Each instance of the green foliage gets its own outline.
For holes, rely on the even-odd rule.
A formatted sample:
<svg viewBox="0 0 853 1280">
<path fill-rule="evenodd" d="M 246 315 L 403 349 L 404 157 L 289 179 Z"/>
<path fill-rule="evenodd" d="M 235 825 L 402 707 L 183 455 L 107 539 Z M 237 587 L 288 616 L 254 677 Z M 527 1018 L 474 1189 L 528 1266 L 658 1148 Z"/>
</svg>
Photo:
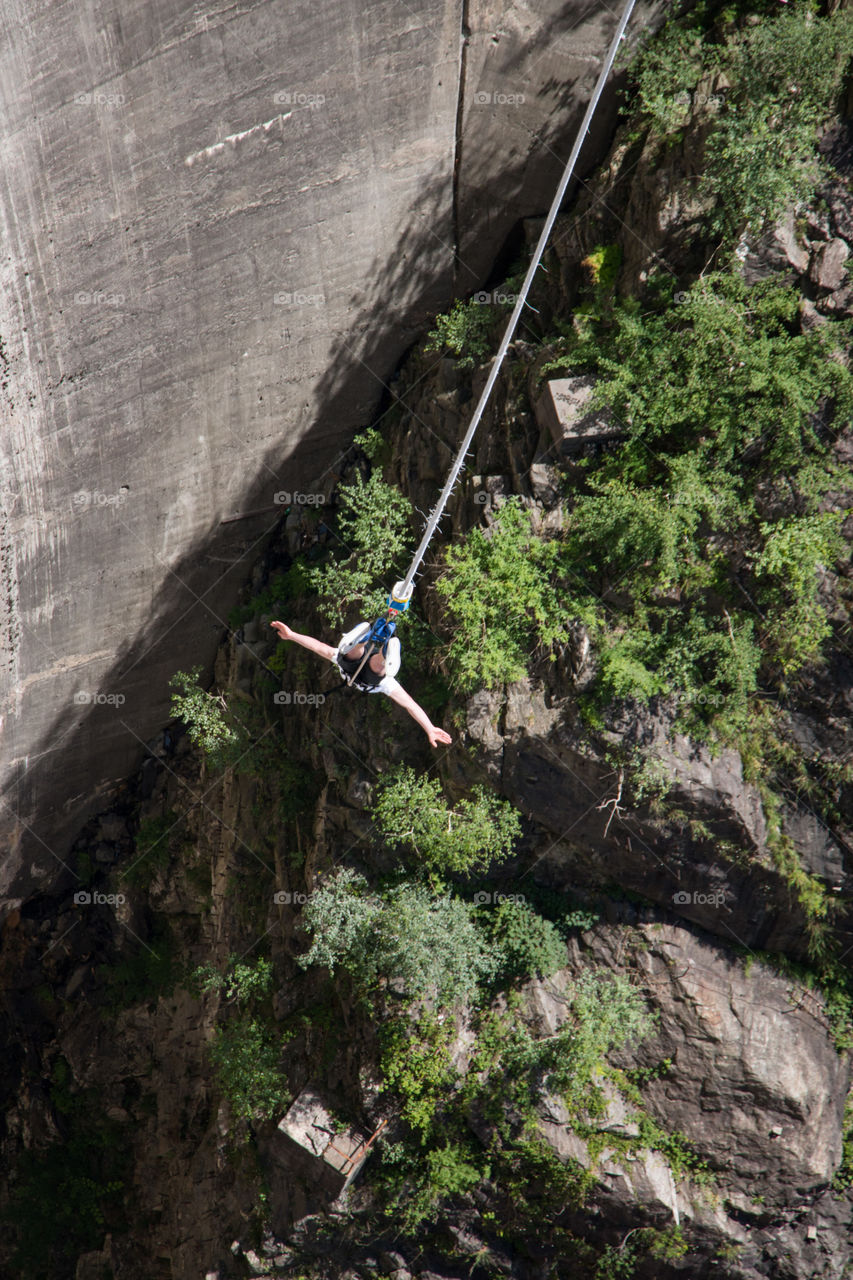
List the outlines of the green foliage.
<svg viewBox="0 0 853 1280">
<path fill-rule="evenodd" d="M 547 977 L 565 966 L 567 957 L 566 942 L 555 925 L 544 918 L 524 902 L 508 899 L 499 904 L 488 916 L 492 941 L 499 960 L 501 978 L 506 982 L 536 976 Z"/>
<path fill-rule="evenodd" d="M 648 1115 L 642 1112 L 636 1117 L 639 1129 L 638 1142 L 641 1147 L 657 1151 L 663 1156 L 676 1176 L 688 1176 L 698 1184 L 709 1183 L 712 1179 L 707 1163 L 700 1159 L 688 1140 L 683 1134 L 677 1131 L 670 1132 L 666 1130 Z"/>
<path fill-rule="evenodd" d="M 764 602 L 773 609 L 768 635 L 776 651 L 776 658 L 784 674 L 793 674 L 819 652 L 822 643 L 830 633 L 830 626 L 824 610 L 817 598 L 819 581 L 818 568 L 832 566 L 843 553 L 845 544 L 839 532 L 844 518 L 840 513 L 828 512 L 817 515 L 788 517 L 774 523 L 764 522 L 759 526 L 765 543 L 755 560 L 755 571 L 759 582 L 768 584 L 764 592 Z"/>
<path fill-rule="evenodd" d="M 606 1245 L 599 1258 L 594 1275 L 594 1280 L 628 1280 L 636 1274 L 636 1267 L 638 1263 L 638 1252 L 632 1240 L 620 1246 Z"/>
<path fill-rule="evenodd" d="M 275 724 L 267 722 L 263 710 L 246 697 L 232 693 L 227 703 L 224 695 L 204 692 L 198 685 L 200 667 L 189 673 L 177 672 L 170 682 L 172 689 L 172 714 L 185 722 L 190 740 L 201 749 L 208 764 L 215 770 L 234 769 L 237 773 L 256 778 L 264 784 L 281 820 L 286 821 L 312 803 L 317 790 L 311 771 L 283 751 Z"/>
<path fill-rule="evenodd" d="M 530 1126 L 536 1124 L 536 1109 L 542 1089 L 561 1095 L 570 1111 L 577 1117 L 600 1112 L 602 1095 L 598 1081 L 606 1073 L 606 1055 L 612 1050 L 644 1038 L 652 1024 L 640 994 L 623 975 L 600 970 L 585 970 L 569 992 L 570 1006 L 569 1015 L 557 1034 L 535 1040 L 521 1021 L 511 1015 L 485 1015 L 481 1020 L 481 1033 L 466 1085 L 471 1101 L 478 1099 L 488 1118 L 506 1138 L 506 1113 L 520 1115 Z"/>
<path fill-rule="evenodd" d="M 453 683 L 464 693 L 522 679 L 526 675 L 528 657 L 537 644 L 550 645 L 563 631 L 565 610 L 551 581 L 558 549 L 556 544 L 532 537 L 529 516 L 514 498 L 502 505 L 490 530 L 473 529 L 463 544 L 446 549 L 445 568 L 435 586 L 448 602 L 453 631 L 449 654 Z"/>
<path fill-rule="evenodd" d="M 114 963 L 103 965 L 101 971 L 105 981 L 107 1004 L 114 1011 L 140 1004 L 149 1004 L 170 993 L 181 977 L 181 965 L 174 936 L 166 918 L 156 915 L 147 940 L 127 937 Z"/>
<path fill-rule="evenodd" d="M 273 1118 L 287 1107 L 290 1100 L 283 1082 L 280 1068 L 281 1042 L 259 1019 L 244 1015 L 222 1027 L 218 1027 L 210 1051 L 220 1085 L 235 1116 L 252 1121 Z"/>
<path fill-rule="evenodd" d="M 597 245 L 583 260 L 581 265 L 587 269 L 594 289 L 598 295 L 607 293 L 613 289 L 622 261 L 622 248 L 617 244 Z"/>
<path fill-rule="evenodd" d="M 385 611 L 387 589 L 395 565 L 402 571 L 402 561 L 409 545 L 408 522 L 412 512 L 411 504 L 396 488 L 384 482 L 379 471 L 375 469 L 366 482 L 358 472 L 352 484 L 340 487 L 341 510 L 338 519 L 338 534 L 345 551 L 345 557 L 310 571 L 310 581 L 321 596 L 320 612 L 332 623 L 343 626 L 347 618 L 357 611 L 364 617 L 373 617 Z"/>
<path fill-rule="evenodd" d="M 689 121 L 694 92 L 707 67 L 709 57 L 708 46 L 701 31 L 688 19 L 684 25 L 671 22 L 659 33 L 632 69 L 636 107 L 651 124 L 655 133 L 665 135 L 683 127 Z"/>
<path fill-rule="evenodd" d="M 126 883 L 132 887 L 146 887 L 157 873 L 163 870 L 168 866 L 174 843 L 176 831 L 180 829 L 181 821 L 172 810 L 164 815 L 145 819 L 141 822 L 136 836 L 134 852 L 130 865 L 122 874 Z"/>
<path fill-rule="evenodd" d="M 201 668 L 196 666 L 189 673 L 178 671 L 170 680 L 170 686 L 173 690 L 171 701 L 171 714 L 185 723 L 190 740 L 203 751 L 205 757 L 214 769 L 225 768 L 232 760 L 241 743 L 241 735 L 237 729 L 227 718 L 224 697 L 205 692 L 198 684 Z"/>
<path fill-rule="evenodd" d="M 299 959 L 303 967 L 318 963 L 332 970 L 339 966 L 349 971 L 365 994 L 376 992 L 380 985 L 402 990 L 409 999 L 429 997 L 450 1005 L 473 994 L 479 981 L 491 973 L 495 964 L 491 951 L 475 927 L 470 906 L 447 895 L 434 897 L 423 885 L 404 883 L 390 890 L 383 898 L 368 891 L 364 879 L 345 869 L 311 896 L 303 915 L 304 926 L 314 935 L 311 949 Z"/>
<path fill-rule="evenodd" d="M 448 351 L 459 358 L 459 367 L 464 370 L 472 369 L 476 362 L 484 360 L 491 352 L 489 336 L 496 314 L 493 308 L 471 299 L 467 302 L 459 301 L 455 302 L 448 313 L 437 315 L 434 329 L 429 332 L 424 351 Z"/>
<path fill-rule="evenodd" d="M 533 1059 L 538 1069 L 543 1072 L 548 1088 L 562 1095 L 570 1109 L 576 1110 L 589 1104 L 607 1053 L 627 1043 L 638 1041 L 650 1031 L 651 1023 L 640 992 L 621 974 L 588 970 L 576 981 L 572 997 L 572 1017 L 555 1036 L 534 1046 Z"/>
<path fill-rule="evenodd" d="M 508 857 L 520 832 L 520 817 L 511 805 L 480 787 L 474 788 L 473 799 L 462 799 L 452 810 L 443 797 L 439 781 L 426 775 L 417 776 L 409 766 L 401 766 L 380 783 L 372 813 L 385 841 L 412 851 L 422 863 L 435 870 L 461 872 Z"/>
<path fill-rule="evenodd" d="M 705 148 L 705 168 L 701 189 L 713 202 L 711 228 L 731 238 L 746 225 L 755 233 L 789 206 L 810 196 L 820 176 L 817 146 L 819 129 L 834 110 L 845 70 L 853 51 L 853 16 L 848 10 L 820 17 L 806 4 L 795 4 L 773 15 L 764 15 L 754 24 L 731 27 L 723 38 L 702 30 L 703 15 L 697 12 L 669 25 L 640 59 L 634 73 L 638 104 L 656 133 L 666 135 L 684 127 L 699 104 L 697 89 L 709 100 L 711 126 Z M 712 77 L 725 88 L 712 95 Z"/>
<path fill-rule="evenodd" d="M 674 1226 L 660 1231 L 654 1231 L 648 1250 L 650 1256 L 666 1261 L 676 1261 L 682 1258 L 690 1251 L 680 1226 Z"/>
<path fill-rule="evenodd" d="M 448 1098 L 457 1077 L 450 1061 L 450 1052 L 455 1030 L 454 1020 L 440 1022 L 434 1014 L 423 1013 L 413 1026 L 405 1019 L 395 1019 L 385 1025 L 381 1033 L 382 1050 L 381 1069 L 385 1086 L 397 1093 L 402 1103 L 401 1116 L 418 1136 L 422 1145 L 428 1138 L 434 1125 L 437 1108 Z"/>
<path fill-rule="evenodd" d="M 844 342 L 847 327 L 840 322 L 804 332 L 790 331 L 798 313 L 799 294 L 768 279 L 748 287 L 738 274 L 714 273 L 695 283 L 676 303 L 643 314 L 630 302 L 614 311 L 614 325 L 596 362 L 604 378 L 596 393 L 597 402 L 608 405 L 627 426 L 628 442 L 611 456 L 601 473 L 605 482 L 627 477 L 633 483 L 654 481 L 688 511 L 678 521 L 695 525 L 697 508 L 713 528 L 728 520 L 735 506 L 750 511 L 749 499 L 757 475 L 775 475 L 801 467 L 809 457 L 824 456 L 813 417 L 823 397 L 840 398 L 843 411 L 851 408 L 850 372 L 830 357 Z M 582 344 L 577 354 L 594 359 L 594 351 Z M 674 461 L 688 453 L 689 467 Z"/>
<path fill-rule="evenodd" d="M 441 1147 L 429 1152 L 427 1156 L 427 1179 L 436 1199 L 442 1199 L 463 1194 L 471 1190 L 488 1176 L 488 1170 L 474 1164 L 467 1160 L 459 1148 L 447 1143 Z"/>
<path fill-rule="evenodd" d="M 842 1160 L 832 1180 L 832 1188 L 838 1194 L 845 1192 L 853 1183 L 853 1090 L 848 1095 L 845 1106 L 842 1130 L 843 1143 L 842 1148 Z"/>
<path fill-rule="evenodd" d="M 58 1275 L 72 1274 L 78 1254 L 100 1248 L 106 1231 L 118 1234 L 126 1229 L 123 1199 L 130 1149 L 126 1128 L 105 1116 L 102 1099 L 95 1090 L 76 1091 L 67 1062 L 59 1057 L 53 1065 L 51 1099 L 58 1114 L 57 1125 L 61 1137 L 41 1148 L 24 1150 L 16 1162 L 16 1176 L 10 1184 L 9 1203 L 3 1215 L 7 1238 L 16 1245 L 10 1262 L 16 1274 L 35 1280 L 49 1280 Z"/>
<path fill-rule="evenodd" d="M 221 992 L 226 1000 L 243 1007 L 270 994 L 274 977 L 271 961 L 259 959 L 253 963 L 242 963 L 233 956 L 228 961 L 225 974 L 209 964 L 198 967 L 192 976 L 193 985 L 198 994 L 215 990 Z"/>
<path fill-rule="evenodd" d="M 216 1028 L 209 1050 L 219 1085 L 235 1116 L 250 1121 L 273 1118 L 288 1106 L 289 1098 L 281 1071 L 282 1046 L 293 1033 L 281 1033 L 272 1014 L 270 998 L 274 983 L 273 963 L 262 958 L 246 963 L 231 955 L 223 972 L 209 963 L 199 967 L 191 975 L 188 986 L 195 996 L 218 991 L 231 1009 L 228 1021 Z"/>
<path fill-rule="evenodd" d="M 345 868 L 326 884 L 313 891 L 303 913 L 303 927 L 313 935 L 311 949 L 299 960 L 303 968 L 313 965 L 324 965 L 332 974 L 339 965 L 354 973 L 362 973 L 363 954 L 375 922 L 384 908 L 379 898 L 370 893 L 363 877 Z"/>
<path fill-rule="evenodd" d="M 820 405 L 833 402 L 838 425 L 853 413 L 853 382 L 838 355 L 848 335 L 844 324 L 829 322 L 818 331 L 796 332 L 798 294 L 767 280 L 748 287 L 735 273 L 705 276 L 675 302 L 667 295 L 643 313 L 631 301 L 616 307 L 610 321 L 569 343 L 575 364 L 598 372 L 597 402 L 608 405 L 625 427 L 625 440 L 591 467 L 572 508 L 557 568 L 569 583 L 570 611 L 587 622 L 599 659 L 598 698 L 648 697 L 670 690 L 680 695 L 682 726 L 701 738 L 712 725 L 731 738 L 747 724 L 761 669 L 788 676 L 816 657 L 829 628 L 816 594 L 816 565 L 831 566 L 840 549 L 838 515 L 814 513 L 820 499 L 835 483 L 834 469 L 820 425 Z M 758 489 L 763 490 L 763 512 L 771 496 L 780 515 L 771 521 L 756 508 Z"/>
<path fill-rule="evenodd" d="M 853 13 L 840 11 L 829 17 L 818 17 L 805 5 L 793 5 L 771 20 L 766 19 L 730 40 L 723 63 L 731 85 L 718 125 L 707 141 L 705 187 L 716 201 L 715 226 L 722 232 L 733 232 L 746 223 L 755 231 L 776 217 L 787 206 L 808 197 L 818 181 L 817 136 L 819 127 L 832 115 L 844 73 L 853 51 Z"/>
<path fill-rule="evenodd" d="M 470 1144 L 448 1139 L 444 1144 L 416 1155 L 403 1143 L 381 1145 L 382 1171 L 380 1181 L 385 1194 L 385 1214 L 394 1220 L 395 1228 L 402 1228 L 405 1232 L 422 1234 L 425 1226 L 436 1221 L 440 1202 L 468 1193 L 489 1176 L 489 1166 L 483 1165 L 481 1156 L 473 1151 Z"/>
</svg>

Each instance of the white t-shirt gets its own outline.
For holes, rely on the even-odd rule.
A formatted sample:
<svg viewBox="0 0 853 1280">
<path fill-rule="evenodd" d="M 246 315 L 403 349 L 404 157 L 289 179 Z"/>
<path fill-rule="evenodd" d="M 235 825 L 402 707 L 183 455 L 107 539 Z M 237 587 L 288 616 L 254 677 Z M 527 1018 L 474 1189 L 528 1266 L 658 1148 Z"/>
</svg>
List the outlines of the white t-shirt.
<svg viewBox="0 0 853 1280">
<path fill-rule="evenodd" d="M 390 694 L 400 687 L 395 678 L 401 664 L 401 652 L 399 639 L 395 634 L 388 642 L 385 658 L 386 668 L 385 675 L 378 684 L 366 692 Z M 344 635 L 339 643 L 333 659 L 336 664 L 339 655 L 345 655 L 354 647 L 365 640 L 371 629 L 372 624 L 364 621 Z"/>
</svg>

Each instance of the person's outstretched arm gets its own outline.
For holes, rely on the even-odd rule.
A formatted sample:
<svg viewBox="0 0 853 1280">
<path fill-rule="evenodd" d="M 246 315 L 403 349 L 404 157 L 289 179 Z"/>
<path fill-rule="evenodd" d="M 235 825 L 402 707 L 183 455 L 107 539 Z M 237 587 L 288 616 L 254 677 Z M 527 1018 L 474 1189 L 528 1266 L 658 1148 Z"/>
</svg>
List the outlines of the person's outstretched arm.
<svg viewBox="0 0 853 1280">
<path fill-rule="evenodd" d="M 447 745 L 451 744 L 452 740 L 451 736 L 439 727 L 433 725 L 426 713 L 401 686 L 397 685 L 388 694 L 389 698 L 406 710 L 425 731 L 432 746 Z"/>
<path fill-rule="evenodd" d="M 328 660 L 333 662 L 337 649 L 310 636 L 299 634 L 280 621 L 273 621 L 269 624 L 277 633 L 281 639 L 292 641 Z"/>
</svg>

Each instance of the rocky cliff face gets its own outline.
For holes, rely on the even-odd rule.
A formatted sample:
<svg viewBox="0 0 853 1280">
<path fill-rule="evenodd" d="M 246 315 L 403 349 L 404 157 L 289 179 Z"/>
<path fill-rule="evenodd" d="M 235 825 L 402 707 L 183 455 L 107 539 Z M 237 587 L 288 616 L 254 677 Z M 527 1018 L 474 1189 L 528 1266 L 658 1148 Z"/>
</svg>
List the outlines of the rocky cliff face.
<svg viewBox="0 0 853 1280">
<path fill-rule="evenodd" d="M 568 136 L 608 38 L 609 13 L 560 2 L 537 7 L 429 2 L 417 5 L 261 4 L 205 10 L 168 0 L 158 4 L 7 6 L 2 17 L 2 293 L 0 331 L 2 573 L 3 856 L 0 898 L 13 905 L 62 872 L 73 830 L 142 757 L 143 745 L 166 717 L 165 682 L 174 667 L 210 662 L 236 591 L 278 518 L 281 494 L 329 492 L 342 446 L 370 416 L 399 357 L 453 290 L 479 283 L 518 217 L 547 206 Z"/>
</svg>

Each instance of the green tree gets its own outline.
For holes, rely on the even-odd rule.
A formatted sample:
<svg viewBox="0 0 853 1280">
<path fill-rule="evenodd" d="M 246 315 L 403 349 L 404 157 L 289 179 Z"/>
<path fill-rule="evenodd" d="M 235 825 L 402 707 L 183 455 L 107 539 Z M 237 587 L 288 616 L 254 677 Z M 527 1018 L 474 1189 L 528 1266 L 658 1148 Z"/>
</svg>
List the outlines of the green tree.
<svg viewBox="0 0 853 1280">
<path fill-rule="evenodd" d="M 721 62 L 732 87 L 727 91 L 725 108 L 707 142 L 704 187 L 717 203 L 711 221 L 719 231 L 732 233 L 747 224 L 754 232 L 777 217 L 788 206 L 809 196 L 819 181 L 818 130 L 832 114 L 853 48 L 853 14 L 848 10 L 821 18 L 806 6 L 796 5 L 732 37 Z"/>
<path fill-rule="evenodd" d="M 401 766 L 380 783 L 372 814 L 385 840 L 390 843 L 410 850 L 430 868 L 439 871 L 463 872 L 509 856 L 520 833 L 520 817 L 510 804 L 480 787 L 474 788 L 473 799 L 462 799 L 452 809 L 443 797 L 439 781 L 426 775 L 418 776 L 409 766 Z"/>
<path fill-rule="evenodd" d="M 310 571 L 311 586 L 321 594 L 320 612 L 333 624 L 343 626 L 356 609 L 364 617 L 373 617 L 385 611 L 387 592 L 395 573 L 400 574 L 409 544 L 408 522 L 412 512 L 411 504 L 396 488 L 384 482 L 379 471 L 375 469 L 366 481 L 357 473 L 354 481 L 340 489 L 341 509 L 338 519 L 338 533 L 344 548 L 344 557 Z"/>
<path fill-rule="evenodd" d="M 429 332 L 424 351 L 429 352 L 449 351 L 459 359 L 459 367 L 464 370 L 472 369 L 477 361 L 485 359 L 490 353 L 489 335 L 496 313 L 492 307 L 473 300 L 455 302 L 448 313 L 437 315 L 434 329 Z"/>
<path fill-rule="evenodd" d="M 169 681 L 172 690 L 171 705 L 171 714 L 185 723 L 190 740 L 203 751 L 205 757 L 215 769 L 224 768 L 234 760 L 243 744 L 243 736 L 227 715 L 227 707 L 224 697 L 206 692 L 198 684 L 202 668 L 196 667 L 189 672 L 177 671 Z"/>
<path fill-rule="evenodd" d="M 491 935 L 503 980 L 525 979 L 533 976 L 548 977 L 565 966 L 567 959 L 566 942 L 555 925 L 540 915 L 530 905 L 507 897 L 488 917 Z"/>
<path fill-rule="evenodd" d="M 435 586 L 447 601 L 453 629 L 449 653 L 453 682 L 463 693 L 518 680 L 526 675 L 528 658 L 538 644 L 548 646 L 564 632 L 567 611 L 551 582 L 558 551 L 556 544 L 533 536 L 529 516 L 517 499 L 511 499 L 498 509 L 493 527 L 487 531 L 474 527 L 462 544 L 447 548 L 444 569 Z"/>
<path fill-rule="evenodd" d="M 711 200 L 710 227 L 730 239 L 747 226 L 754 234 L 789 206 L 810 196 L 822 172 L 817 147 L 819 130 L 832 114 L 853 49 L 853 16 L 848 10 L 821 17 L 808 5 L 796 4 L 773 15 L 750 15 L 752 22 L 708 28 L 707 12 L 696 11 L 670 23 L 639 59 L 633 73 L 639 107 L 655 134 L 667 135 L 686 126 L 697 109 L 696 90 L 716 80 L 719 86 L 712 109 L 703 112 L 709 123 L 700 191 Z"/>
<path fill-rule="evenodd" d="M 831 631 L 825 611 L 818 601 L 819 567 L 830 568 L 843 553 L 845 546 L 840 530 L 844 517 L 842 513 L 826 512 L 814 515 L 784 518 L 774 522 L 763 522 L 760 527 L 764 542 L 755 559 L 755 568 L 761 588 L 760 600 L 770 611 L 768 626 L 778 663 L 785 674 L 792 673 L 817 654 L 823 641 Z"/>
<path fill-rule="evenodd" d="M 273 1118 L 287 1108 L 290 1098 L 285 1086 L 281 1069 L 282 1040 L 258 1018 L 244 1016 L 217 1029 L 210 1051 L 220 1085 L 236 1116 L 252 1121 Z"/>
<path fill-rule="evenodd" d="M 347 969 L 365 994 L 376 993 L 380 986 L 396 988 L 409 999 L 433 998 L 450 1005 L 473 995 L 479 982 L 494 971 L 494 955 L 475 925 L 470 906 L 448 895 L 432 895 L 423 885 L 402 883 L 381 896 L 370 892 L 363 878 L 345 869 L 326 885 L 312 893 L 303 916 L 304 927 L 314 936 L 310 950 L 299 959 L 303 968 L 316 963 Z"/>
</svg>

